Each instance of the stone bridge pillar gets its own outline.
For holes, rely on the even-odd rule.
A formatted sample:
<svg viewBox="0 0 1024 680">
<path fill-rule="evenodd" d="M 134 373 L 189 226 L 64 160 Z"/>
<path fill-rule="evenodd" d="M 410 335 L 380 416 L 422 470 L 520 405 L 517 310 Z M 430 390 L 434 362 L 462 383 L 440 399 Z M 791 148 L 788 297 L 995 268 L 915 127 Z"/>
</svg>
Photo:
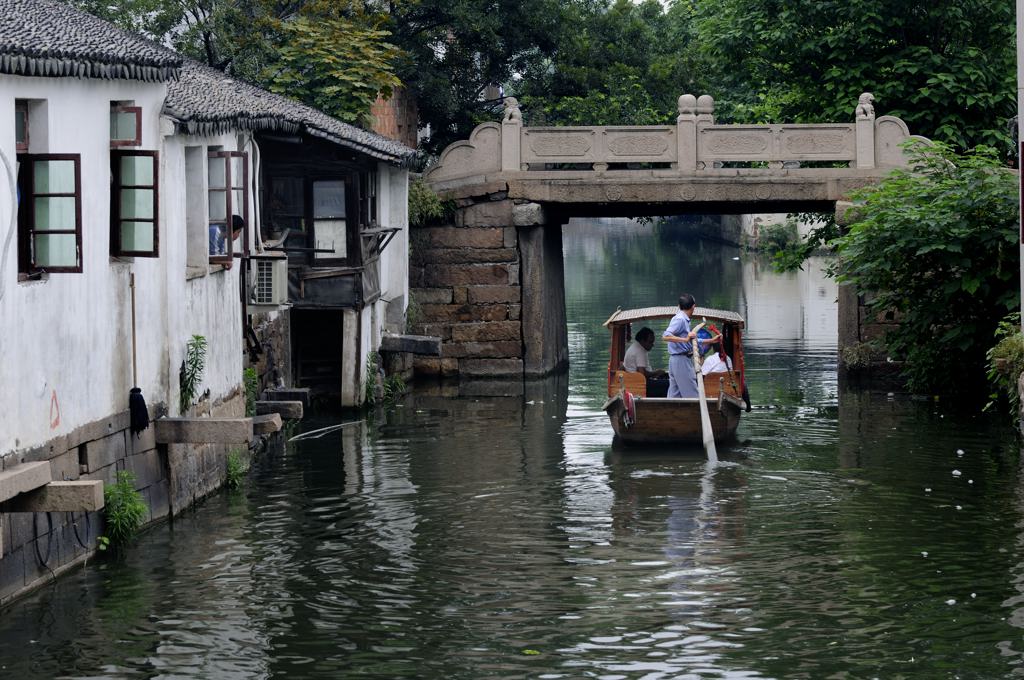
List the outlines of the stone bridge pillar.
<svg viewBox="0 0 1024 680">
<path fill-rule="evenodd" d="M 536 203 L 524 203 L 513 206 L 513 221 L 517 230 L 521 263 L 520 269 L 522 293 L 522 326 L 524 350 L 524 376 L 538 377 L 566 370 L 568 365 L 567 330 L 561 224 L 549 221 L 542 206 Z"/>
<path fill-rule="evenodd" d="M 505 183 L 476 186 L 456 195 L 457 209 L 451 224 L 411 229 L 410 280 L 413 309 L 410 314 L 413 332 L 442 338 L 441 358 L 416 357 L 417 373 L 462 378 L 509 378 L 538 377 L 566 369 L 568 357 L 560 224 L 548 224 L 539 204 L 509 200 Z"/>
</svg>

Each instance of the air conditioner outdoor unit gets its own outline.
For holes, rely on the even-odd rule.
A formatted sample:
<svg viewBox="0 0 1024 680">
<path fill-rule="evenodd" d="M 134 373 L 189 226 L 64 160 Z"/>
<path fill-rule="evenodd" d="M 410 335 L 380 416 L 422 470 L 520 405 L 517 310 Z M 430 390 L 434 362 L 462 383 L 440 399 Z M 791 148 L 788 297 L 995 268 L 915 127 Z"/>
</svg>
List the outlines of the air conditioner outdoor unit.
<svg viewBox="0 0 1024 680">
<path fill-rule="evenodd" d="M 272 310 L 286 304 L 288 300 L 287 293 L 287 257 L 283 254 L 262 254 L 250 257 L 250 280 L 248 301 L 250 310 L 256 312 Z"/>
</svg>

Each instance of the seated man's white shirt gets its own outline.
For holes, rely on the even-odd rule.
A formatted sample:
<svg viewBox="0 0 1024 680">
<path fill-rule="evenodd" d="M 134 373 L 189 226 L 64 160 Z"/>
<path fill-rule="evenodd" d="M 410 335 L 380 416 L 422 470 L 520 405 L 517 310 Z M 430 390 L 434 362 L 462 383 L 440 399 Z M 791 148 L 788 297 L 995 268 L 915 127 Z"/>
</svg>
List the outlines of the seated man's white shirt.
<svg viewBox="0 0 1024 680">
<path fill-rule="evenodd" d="M 711 373 L 726 372 L 732 368 L 731 358 L 727 356 L 724 362 L 717 353 L 710 353 L 704 360 L 701 371 L 703 375 L 707 375 Z"/>
<path fill-rule="evenodd" d="M 629 372 L 638 372 L 641 367 L 650 368 L 648 357 L 648 351 L 641 346 L 638 342 L 634 341 L 627 350 L 624 357 L 623 362 L 624 369 Z"/>
</svg>

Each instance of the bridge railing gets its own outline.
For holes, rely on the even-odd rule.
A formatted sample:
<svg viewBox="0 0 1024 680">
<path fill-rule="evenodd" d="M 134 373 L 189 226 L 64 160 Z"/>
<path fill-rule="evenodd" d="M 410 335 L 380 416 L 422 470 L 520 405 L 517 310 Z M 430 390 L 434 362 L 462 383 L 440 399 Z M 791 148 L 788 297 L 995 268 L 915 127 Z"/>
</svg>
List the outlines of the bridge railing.
<svg viewBox="0 0 1024 680">
<path fill-rule="evenodd" d="M 855 108 L 852 123 L 739 125 L 715 124 L 713 97 L 684 94 L 679 98 L 676 125 L 648 126 L 525 127 L 515 98 L 506 98 L 503 122 L 483 124 L 475 129 L 468 140 L 451 144 L 426 176 L 429 182 L 442 184 L 461 178 L 558 170 L 601 173 L 652 168 L 692 176 L 724 168 L 795 169 L 821 163 L 859 171 L 891 168 L 906 165 L 900 144 L 911 137 L 904 121 L 892 116 L 875 117 L 872 94 L 864 92 Z"/>
</svg>

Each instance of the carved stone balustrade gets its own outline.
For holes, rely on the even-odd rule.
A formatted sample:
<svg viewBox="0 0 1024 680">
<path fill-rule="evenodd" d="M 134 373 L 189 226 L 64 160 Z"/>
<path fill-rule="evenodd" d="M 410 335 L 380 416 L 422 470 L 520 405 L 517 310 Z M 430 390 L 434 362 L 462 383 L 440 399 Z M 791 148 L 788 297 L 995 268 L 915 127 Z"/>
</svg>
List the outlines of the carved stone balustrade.
<svg viewBox="0 0 1024 680">
<path fill-rule="evenodd" d="M 875 117 L 872 96 L 864 92 L 855 108 L 853 121 L 845 123 L 742 125 L 719 125 L 714 122 L 714 99 L 708 95 L 679 97 L 677 124 L 656 126 L 524 127 L 517 101 L 508 97 L 502 123 L 483 123 L 472 132 L 469 139 L 451 144 L 425 177 L 438 191 L 497 181 L 539 179 L 538 173 L 563 173 L 562 178 L 617 178 L 628 182 L 632 176 L 659 179 L 742 176 L 818 179 L 881 178 L 889 169 L 906 165 L 901 144 L 912 137 L 904 121 L 892 116 Z M 680 189 L 685 200 L 688 189 Z"/>
</svg>

